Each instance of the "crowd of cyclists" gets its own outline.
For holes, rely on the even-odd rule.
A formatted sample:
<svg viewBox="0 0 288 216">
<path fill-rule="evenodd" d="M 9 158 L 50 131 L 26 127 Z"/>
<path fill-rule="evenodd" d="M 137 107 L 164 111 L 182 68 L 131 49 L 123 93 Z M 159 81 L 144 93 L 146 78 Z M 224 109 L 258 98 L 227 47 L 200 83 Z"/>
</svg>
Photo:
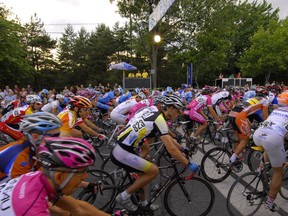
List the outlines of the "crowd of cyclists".
<svg viewBox="0 0 288 216">
<path fill-rule="evenodd" d="M 180 116 L 189 122 L 188 127 L 192 128 L 195 121 L 199 124 L 198 129 L 190 134 L 194 142 L 200 142 L 202 132 L 207 128 L 207 120 L 211 118 L 218 122 L 219 126 L 228 121 L 234 130 L 237 138 L 230 161 L 231 169 L 238 169 L 238 158 L 241 153 L 248 143 L 251 135 L 251 126 L 254 121 L 261 123 L 253 136 L 255 144 L 265 149 L 265 160 L 271 163 L 273 170 L 273 175 L 265 207 L 276 212 L 278 208 L 274 201 L 281 187 L 283 170 L 286 160 L 284 145 L 288 140 L 288 91 L 285 87 L 274 84 L 263 86 L 237 87 L 228 85 L 224 88 L 209 86 L 194 89 L 185 84 L 175 90 L 169 86 L 162 90 L 150 90 L 143 88 L 138 88 L 126 91 L 116 84 L 112 87 L 100 85 L 94 88 L 90 84 L 86 89 L 83 85 L 76 88 L 66 88 L 58 93 L 54 90 L 43 89 L 39 92 L 33 92 L 30 86 L 20 89 L 16 85 L 13 91 L 6 85 L 4 92 L 0 91 L 1 113 L 0 129 L 2 137 L 7 138 L 10 142 L 0 148 L 0 192 L 1 208 L 0 215 L 48 215 L 52 214 L 63 215 L 110 215 L 97 209 L 86 202 L 74 198 L 70 195 L 78 188 L 92 188 L 97 187 L 96 183 L 86 182 L 88 167 L 94 164 L 96 155 L 93 145 L 82 137 L 84 132 L 101 141 L 108 140 L 104 129 L 99 127 L 90 119 L 92 107 L 101 110 L 103 123 L 111 119 L 119 125 L 123 125 L 111 154 L 112 162 L 130 172 L 136 172 L 140 174 L 133 184 L 117 195 L 116 200 L 124 209 L 132 212 L 137 210 L 137 206 L 131 201 L 130 196 L 139 189 L 144 189 L 158 175 L 159 171 L 158 167 L 148 160 L 149 148 L 147 144 L 153 142 L 155 137 L 160 138 L 170 155 L 193 173 L 198 173 L 199 165 L 185 157 L 189 151 L 189 146 L 179 144 L 182 137 L 170 130 L 169 125 L 175 118 Z M 147 195 L 144 193 L 140 203 L 144 208 L 147 204 Z M 160 207 L 154 204 L 148 207 L 155 211 Z M 113 215 L 123 215 L 122 211 L 117 211 Z M 134 150 L 140 147 L 142 152 Z"/>
</svg>

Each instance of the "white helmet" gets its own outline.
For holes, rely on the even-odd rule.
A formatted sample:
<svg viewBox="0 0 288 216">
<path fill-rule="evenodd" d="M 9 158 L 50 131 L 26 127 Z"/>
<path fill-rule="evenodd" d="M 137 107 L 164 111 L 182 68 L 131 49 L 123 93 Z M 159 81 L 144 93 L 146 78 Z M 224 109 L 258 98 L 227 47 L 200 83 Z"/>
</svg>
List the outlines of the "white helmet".
<svg viewBox="0 0 288 216">
<path fill-rule="evenodd" d="M 56 99 L 64 99 L 64 95 L 60 94 L 57 94 L 56 97 Z"/>
<path fill-rule="evenodd" d="M 137 95 L 137 97 L 140 97 L 142 101 L 143 100 L 146 99 L 146 95 L 142 92 L 139 92 Z"/>
<path fill-rule="evenodd" d="M 36 103 L 42 103 L 42 102 L 41 98 L 37 95 L 27 95 L 26 98 L 26 102 L 27 104 Z"/>
</svg>

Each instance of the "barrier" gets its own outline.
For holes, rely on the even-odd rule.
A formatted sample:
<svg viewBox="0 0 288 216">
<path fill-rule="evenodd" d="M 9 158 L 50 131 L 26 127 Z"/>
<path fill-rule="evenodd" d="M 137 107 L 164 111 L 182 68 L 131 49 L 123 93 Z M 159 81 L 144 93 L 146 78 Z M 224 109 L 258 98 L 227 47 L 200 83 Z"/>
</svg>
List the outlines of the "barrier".
<svg viewBox="0 0 288 216">
<path fill-rule="evenodd" d="M 252 86 L 252 78 L 224 78 L 220 79 L 216 79 L 215 82 L 215 86 L 220 86 L 222 88 L 226 86 L 236 86 L 243 87 L 248 84 L 249 88 L 250 87 Z"/>
</svg>

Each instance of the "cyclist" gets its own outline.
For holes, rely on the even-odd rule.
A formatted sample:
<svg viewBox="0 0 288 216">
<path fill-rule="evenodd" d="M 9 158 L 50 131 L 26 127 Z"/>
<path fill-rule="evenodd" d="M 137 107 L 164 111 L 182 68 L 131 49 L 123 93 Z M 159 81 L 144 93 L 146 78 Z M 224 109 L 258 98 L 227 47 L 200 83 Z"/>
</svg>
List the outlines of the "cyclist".
<svg viewBox="0 0 288 216">
<path fill-rule="evenodd" d="M 279 103 L 279 106 L 282 107 L 287 107 L 288 105 L 288 90 L 287 90 L 285 91 L 284 91 L 280 94 L 278 95 L 277 99 Z"/>
<path fill-rule="evenodd" d="M 41 111 L 46 112 L 53 113 L 51 114 L 57 115 L 59 112 L 59 107 L 61 103 L 63 103 L 65 97 L 63 96 L 65 95 L 57 94 L 55 98 L 56 99 L 44 105 L 41 109 Z"/>
<path fill-rule="evenodd" d="M 103 121 L 105 121 L 108 119 L 109 115 L 109 114 L 118 104 L 116 101 L 117 95 L 118 97 L 119 93 L 118 89 L 115 89 L 113 92 L 111 89 L 107 89 L 105 94 L 99 97 L 98 100 L 97 107 L 100 109 L 104 116 L 103 117 Z"/>
<path fill-rule="evenodd" d="M 144 93 L 142 92 L 140 92 L 133 100 L 133 98 L 119 104 L 114 108 L 110 114 L 110 118 L 115 121 L 118 125 L 125 124 L 126 122 L 127 114 L 134 105 L 135 105 L 142 100 L 144 100 L 146 97 Z"/>
<path fill-rule="evenodd" d="M 272 112 L 269 116 L 260 126 L 255 132 L 253 136 L 254 142 L 256 145 L 261 146 L 265 149 L 265 153 L 267 153 L 269 159 L 273 170 L 273 174 L 271 183 L 270 183 L 267 201 L 265 203 L 265 207 L 269 209 L 273 212 L 278 210 L 277 206 L 274 202 L 281 187 L 283 176 L 283 165 L 286 161 L 286 156 L 284 146 L 284 138 L 287 133 L 288 136 L 288 107 L 283 107 L 272 111 Z"/>
<path fill-rule="evenodd" d="M 74 128 L 75 124 L 76 123 L 78 118 L 81 117 L 79 114 L 87 111 L 92 107 L 91 103 L 89 99 L 81 96 L 75 96 L 72 98 L 70 98 L 70 100 L 66 110 L 64 110 L 57 115 L 61 121 L 62 122 L 62 126 L 60 129 L 60 137 L 82 137 L 82 132 Z"/>
<path fill-rule="evenodd" d="M 161 111 L 160 111 L 154 106 L 148 107 L 138 112 L 127 124 L 118 137 L 116 146 L 114 148 L 111 153 L 111 159 L 113 163 L 125 169 L 130 172 L 138 172 L 142 173 L 136 181 L 123 192 L 117 195 L 116 201 L 129 211 L 137 211 L 137 206 L 133 204 L 130 198 L 131 194 L 141 188 L 143 188 L 153 180 L 159 173 L 158 167 L 154 164 L 144 159 L 135 152 L 135 148 L 142 145 L 145 137 L 154 135 L 158 133 L 166 148 L 173 158 L 181 162 L 184 166 L 188 166 L 192 171 L 197 172 L 199 168 L 196 163 L 191 163 L 181 154 L 182 146 L 179 144 L 175 145 L 174 141 L 170 135 L 168 135 L 168 128 L 166 120 L 173 120 L 181 111 L 184 105 L 179 96 L 173 95 L 169 97 L 165 97 Z M 142 196 L 141 206 L 147 206 L 147 200 Z M 151 206 L 152 211 L 156 209 Z"/>
<path fill-rule="evenodd" d="M 3 133 L 7 134 L 15 140 L 19 140 L 19 139 L 23 138 L 23 134 L 19 131 L 19 127 L 18 123 L 20 122 L 24 115 L 31 114 L 37 112 L 42 106 L 41 98 L 39 96 L 35 95 L 27 95 L 26 100 L 27 105 L 15 109 L 10 111 L 4 115 L 1 119 L 0 125 L 0 129 Z"/>
<path fill-rule="evenodd" d="M 0 185 L 0 198 L 2 201 L 2 208 L 0 212 L 1 216 L 11 215 L 30 215 L 49 216 L 49 201 L 55 205 L 69 212 L 73 215 L 83 215 L 87 216 L 91 215 L 104 216 L 108 216 L 109 214 L 103 212 L 86 202 L 74 198 L 70 196 L 77 188 L 80 183 L 87 177 L 87 168 L 94 163 L 95 157 L 95 151 L 91 144 L 81 139 L 75 138 L 51 138 L 46 140 L 45 144 L 41 144 L 39 150 L 39 157 L 42 164 L 43 171 L 30 172 Z"/>
<path fill-rule="evenodd" d="M 251 131 L 250 132 L 251 127 L 251 123 L 248 118 L 253 114 L 260 110 L 262 110 L 264 120 L 268 118 L 268 113 L 269 99 L 266 98 L 267 94 L 266 90 L 259 87 L 256 91 L 256 96 L 245 101 L 242 105 L 238 105 L 234 107 L 228 116 L 229 121 L 231 124 L 238 139 L 235 147 L 234 152 L 230 159 L 231 164 L 237 171 L 239 163 L 238 158 L 241 152 L 242 152 L 249 142 Z"/>
<path fill-rule="evenodd" d="M 206 129 L 208 124 L 207 123 L 208 116 L 204 114 L 205 113 L 201 110 L 206 106 L 207 106 L 210 114 L 214 117 L 213 118 L 219 122 L 221 122 L 221 120 L 217 115 L 214 110 L 212 106 L 212 101 L 211 97 L 213 89 L 209 86 L 205 86 L 202 91 L 200 96 L 196 97 L 192 102 L 187 105 L 184 111 L 184 117 L 191 122 L 187 125 L 189 129 L 193 127 L 193 122 L 191 121 L 194 121 L 201 124 L 192 136 L 192 139 L 197 140 L 198 140 L 198 136 Z"/>
<path fill-rule="evenodd" d="M 229 91 L 224 90 L 222 91 L 221 91 L 212 95 L 212 105 L 214 109 L 218 116 L 222 116 L 222 111 L 220 105 L 223 104 L 223 105 L 226 110 L 230 110 L 229 108 L 228 101 L 229 103 L 232 98 L 231 95 Z"/>
<path fill-rule="evenodd" d="M 36 170 L 40 167 L 36 160 L 37 153 L 37 149 L 39 145 L 42 141 L 44 137 L 47 133 L 54 133 L 58 132 L 56 129 L 61 126 L 61 121 L 57 117 L 52 114 L 48 113 L 43 113 L 40 112 L 29 115 L 25 115 L 22 120 L 20 125 L 20 129 L 23 133 L 25 135 L 24 139 L 8 144 L 0 148 L 0 182 L 4 179 L 17 177 L 32 170 Z"/>
</svg>

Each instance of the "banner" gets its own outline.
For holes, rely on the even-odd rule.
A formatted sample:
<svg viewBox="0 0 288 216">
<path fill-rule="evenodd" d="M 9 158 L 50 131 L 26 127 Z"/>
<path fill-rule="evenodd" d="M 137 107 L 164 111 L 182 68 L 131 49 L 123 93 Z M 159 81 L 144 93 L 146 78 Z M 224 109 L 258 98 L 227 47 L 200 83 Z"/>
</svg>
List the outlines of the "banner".
<svg viewBox="0 0 288 216">
<path fill-rule="evenodd" d="M 187 69 L 187 84 L 191 86 L 192 86 L 193 80 L 193 64 L 191 63 L 189 63 Z"/>
</svg>

